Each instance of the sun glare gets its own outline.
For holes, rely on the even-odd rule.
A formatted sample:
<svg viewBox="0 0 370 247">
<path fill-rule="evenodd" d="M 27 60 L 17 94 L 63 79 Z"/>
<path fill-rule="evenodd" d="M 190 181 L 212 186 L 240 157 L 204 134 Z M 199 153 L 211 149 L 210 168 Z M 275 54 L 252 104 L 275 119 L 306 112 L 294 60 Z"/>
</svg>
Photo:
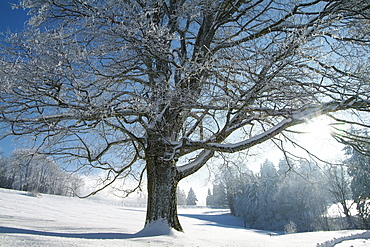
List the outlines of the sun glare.
<svg viewBox="0 0 370 247">
<path fill-rule="evenodd" d="M 305 132 L 310 135 L 314 136 L 320 139 L 325 138 L 330 138 L 331 134 L 332 128 L 331 129 L 332 120 L 327 117 L 321 116 L 309 121 L 303 126 L 304 130 L 303 132 Z"/>
<path fill-rule="evenodd" d="M 343 148 L 342 144 L 338 143 L 331 135 L 333 129 L 331 126 L 334 122 L 329 117 L 321 116 L 306 122 L 306 123 L 299 126 L 299 131 L 303 133 L 298 138 L 298 143 L 314 154 L 323 159 L 329 160 L 333 161 L 341 157 L 341 155 Z"/>
</svg>

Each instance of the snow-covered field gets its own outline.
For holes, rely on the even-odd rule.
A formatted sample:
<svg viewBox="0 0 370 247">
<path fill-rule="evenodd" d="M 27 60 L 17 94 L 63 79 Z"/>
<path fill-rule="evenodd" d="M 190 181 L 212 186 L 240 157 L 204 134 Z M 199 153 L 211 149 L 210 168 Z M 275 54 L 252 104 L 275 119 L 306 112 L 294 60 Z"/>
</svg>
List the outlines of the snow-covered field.
<svg viewBox="0 0 370 247">
<path fill-rule="evenodd" d="M 231 216 L 227 210 L 204 208 L 179 208 L 180 220 L 186 233 L 173 232 L 161 226 L 148 228 L 141 232 L 145 217 L 145 207 L 130 207 L 124 206 L 120 203 L 46 195 L 39 197 L 33 197 L 24 192 L 0 189 L 0 246 L 106 246 L 110 247 L 119 246 L 215 246 L 300 246 L 326 246 L 370 246 L 370 231 L 351 231 L 317 232 L 290 234 L 286 235 L 279 232 L 270 232 L 243 228 L 242 223 L 239 219 Z"/>
</svg>

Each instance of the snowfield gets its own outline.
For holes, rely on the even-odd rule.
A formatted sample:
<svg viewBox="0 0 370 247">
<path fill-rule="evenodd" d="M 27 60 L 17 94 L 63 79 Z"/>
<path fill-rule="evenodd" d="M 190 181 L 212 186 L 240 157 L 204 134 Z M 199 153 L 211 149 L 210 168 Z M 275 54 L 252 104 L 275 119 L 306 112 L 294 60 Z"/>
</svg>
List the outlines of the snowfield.
<svg viewBox="0 0 370 247">
<path fill-rule="evenodd" d="M 343 247 L 356 246 L 370 246 L 370 231 L 353 230 L 349 231 L 317 232 L 290 234 L 286 235 L 281 232 L 271 232 L 244 228 L 241 220 L 230 215 L 227 209 L 212 209 L 203 207 L 187 208 L 179 208 L 180 220 L 184 229 L 185 233 L 174 232 L 167 228 L 165 224 L 159 222 L 142 230 L 145 218 L 145 207 L 126 207 L 119 202 L 103 201 L 63 197 L 44 194 L 38 197 L 29 196 L 27 192 L 0 189 L 0 246 L 105 246 L 109 247 L 120 246 L 207 246 L 272 246 L 277 247 L 282 246 L 286 247 L 291 246 L 338 246 Z"/>
</svg>

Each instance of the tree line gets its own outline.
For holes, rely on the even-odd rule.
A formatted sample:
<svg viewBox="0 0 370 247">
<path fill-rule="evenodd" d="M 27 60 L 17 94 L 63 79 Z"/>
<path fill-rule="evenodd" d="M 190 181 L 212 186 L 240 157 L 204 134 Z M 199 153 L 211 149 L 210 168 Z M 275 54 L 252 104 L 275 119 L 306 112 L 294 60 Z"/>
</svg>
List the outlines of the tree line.
<svg viewBox="0 0 370 247">
<path fill-rule="evenodd" d="M 69 196 L 76 196 L 80 188 L 82 188 L 83 184 L 82 178 L 77 174 L 64 171 L 50 156 L 42 155 L 36 155 L 29 150 L 21 149 L 17 149 L 8 157 L 2 156 L 0 162 L 0 188 L 12 189 L 24 191 L 28 191 L 34 193 L 42 193 Z"/>
<path fill-rule="evenodd" d="M 345 148 L 347 156 L 340 165 L 327 165 L 320 167 L 316 162 L 305 160 L 281 160 L 277 167 L 271 162 L 267 160 L 260 166 L 259 172 L 253 172 L 249 170 L 242 172 L 238 169 L 232 168 L 224 169 L 221 176 L 214 182 L 213 193 L 209 190 L 207 200 L 207 206 L 226 206 L 230 208 L 232 214 L 243 219 L 245 227 L 268 230 L 284 231 L 288 232 L 326 230 L 353 229 L 370 229 L 370 191 L 369 187 L 370 181 L 370 157 L 364 153 L 351 146 Z M 334 205 L 338 205 L 340 216 L 330 215 L 328 209 Z M 369 154 L 369 145 L 367 144 L 367 154 Z"/>
</svg>

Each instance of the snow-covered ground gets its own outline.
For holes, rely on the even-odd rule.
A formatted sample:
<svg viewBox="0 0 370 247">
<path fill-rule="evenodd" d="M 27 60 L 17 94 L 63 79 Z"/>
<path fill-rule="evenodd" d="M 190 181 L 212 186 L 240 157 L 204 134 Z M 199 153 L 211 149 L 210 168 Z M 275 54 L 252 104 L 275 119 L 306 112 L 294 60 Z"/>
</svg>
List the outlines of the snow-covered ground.
<svg viewBox="0 0 370 247">
<path fill-rule="evenodd" d="M 37 197 L 30 196 L 25 192 L 10 190 L 0 189 L 0 246 L 99 246 L 105 246 L 109 247 L 120 246 L 215 246 L 300 246 L 338 246 L 343 247 L 356 246 L 370 246 L 370 231 L 347 231 L 317 232 L 290 234 L 286 235 L 279 232 L 270 232 L 243 228 L 242 223 L 239 219 L 231 216 L 227 210 L 222 209 L 198 208 L 179 208 L 180 220 L 186 233 L 173 232 L 159 224 L 141 231 L 145 217 L 145 207 L 128 207 L 116 202 L 99 201 L 90 199 L 82 199 L 48 195 Z"/>
</svg>

